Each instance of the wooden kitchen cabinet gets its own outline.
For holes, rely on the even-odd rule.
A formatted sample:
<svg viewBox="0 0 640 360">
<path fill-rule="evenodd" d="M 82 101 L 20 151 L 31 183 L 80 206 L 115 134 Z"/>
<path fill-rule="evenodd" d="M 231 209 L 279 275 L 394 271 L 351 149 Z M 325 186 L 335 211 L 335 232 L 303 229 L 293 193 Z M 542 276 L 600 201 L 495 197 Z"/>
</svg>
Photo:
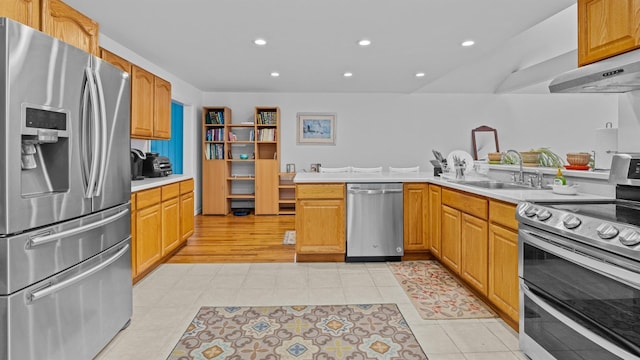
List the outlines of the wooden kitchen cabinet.
<svg viewBox="0 0 640 360">
<path fill-rule="evenodd" d="M 461 222 L 461 257 L 460 276 L 486 297 L 488 286 L 488 224 L 486 220 L 480 219 L 474 216 L 462 213 Z"/>
<path fill-rule="evenodd" d="M 345 223 L 346 219 L 345 194 L 345 184 L 297 184 L 296 189 L 296 252 L 298 261 L 332 261 L 337 262 L 344 261 L 346 245 Z"/>
<path fill-rule="evenodd" d="M 154 119 L 153 110 L 154 104 L 153 100 L 154 84 L 154 75 L 151 73 L 133 64 L 131 76 L 131 138 L 153 138 L 153 125 Z"/>
<path fill-rule="evenodd" d="M 429 184 L 429 195 L 428 199 L 429 203 L 429 209 L 428 214 L 429 220 L 428 224 L 429 240 L 429 247 L 432 255 L 439 259 L 441 256 L 441 187 L 437 185 Z"/>
<path fill-rule="evenodd" d="M 488 276 L 488 298 L 493 304 L 511 319 L 512 323 L 517 326 L 519 319 L 519 289 L 518 266 L 518 236 L 517 231 L 518 223 L 515 217 L 515 205 L 492 200 L 489 205 L 490 209 L 489 241 Z"/>
<path fill-rule="evenodd" d="M 40 14 L 41 0 L 3 0 L 0 9 L 0 16 L 9 18 L 36 29 L 40 29 Z"/>
<path fill-rule="evenodd" d="M 162 220 L 161 197 L 161 188 L 148 189 L 136 193 L 136 201 L 137 205 L 136 218 L 136 266 L 138 275 L 150 268 L 162 257 Z"/>
<path fill-rule="evenodd" d="M 153 131 L 153 137 L 157 139 L 171 139 L 171 83 L 157 76 L 154 76 L 154 91 L 153 95 L 154 101 L 154 107 L 153 112 L 154 116 Z"/>
<path fill-rule="evenodd" d="M 96 56 L 100 56 L 98 37 L 99 35 L 99 24 L 93 20 L 61 1 L 57 0 L 42 0 L 41 5 L 41 31 L 49 35 L 79 48 Z"/>
<path fill-rule="evenodd" d="M 100 48 L 100 57 L 104 60 L 108 62 L 121 70 L 130 74 L 131 74 L 132 70 L 132 64 L 128 61 L 113 53 L 105 49 Z"/>
<path fill-rule="evenodd" d="M 440 261 L 455 273 L 460 274 L 461 250 L 461 223 L 462 215 L 460 211 L 443 204 L 441 210 L 441 238 Z"/>
<path fill-rule="evenodd" d="M 591 63 L 635 49 L 640 48 L 640 0 L 578 0 L 578 62 L 580 66 Z"/>
<path fill-rule="evenodd" d="M 180 225 L 181 243 L 184 243 L 194 232 L 194 196 L 193 192 L 194 188 L 194 179 L 184 181 L 180 182 Z"/>
<path fill-rule="evenodd" d="M 136 194 L 132 193 L 130 197 L 130 223 L 131 231 L 130 229 L 131 237 L 130 245 L 131 251 L 131 258 L 132 278 L 135 278 L 137 275 L 137 263 L 136 258 L 137 254 L 136 247 L 136 218 L 137 214 L 136 207 Z"/>
<path fill-rule="evenodd" d="M 158 77 L 151 73 L 135 65 L 132 65 L 131 78 L 131 137 L 145 139 L 169 139 L 171 136 L 171 84 L 167 81 Z"/>
<path fill-rule="evenodd" d="M 403 226 L 404 234 L 404 258 L 409 258 L 413 259 L 426 258 L 429 247 L 428 221 L 429 205 L 429 188 L 427 183 L 405 183 L 403 186 L 403 216 L 404 222 Z"/>
<path fill-rule="evenodd" d="M 181 243 L 180 220 L 180 206 L 179 202 L 180 186 L 179 182 L 167 185 L 161 187 L 162 207 L 162 256 L 166 255 L 176 248 Z"/>
</svg>

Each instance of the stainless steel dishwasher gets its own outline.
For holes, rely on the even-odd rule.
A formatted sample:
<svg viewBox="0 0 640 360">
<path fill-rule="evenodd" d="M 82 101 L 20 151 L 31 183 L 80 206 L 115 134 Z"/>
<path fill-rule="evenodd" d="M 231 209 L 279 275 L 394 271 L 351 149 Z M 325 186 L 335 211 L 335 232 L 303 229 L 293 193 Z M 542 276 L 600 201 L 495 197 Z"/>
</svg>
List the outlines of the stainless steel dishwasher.
<svg viewBox="0 0 640 360">
<path fill-rule="evenodd" d="M 354 183 L 347 185 L 347 244 L 346 261 L 398 261 L 404 253 L 403 242 L 403 183 Z"/>
</svg>

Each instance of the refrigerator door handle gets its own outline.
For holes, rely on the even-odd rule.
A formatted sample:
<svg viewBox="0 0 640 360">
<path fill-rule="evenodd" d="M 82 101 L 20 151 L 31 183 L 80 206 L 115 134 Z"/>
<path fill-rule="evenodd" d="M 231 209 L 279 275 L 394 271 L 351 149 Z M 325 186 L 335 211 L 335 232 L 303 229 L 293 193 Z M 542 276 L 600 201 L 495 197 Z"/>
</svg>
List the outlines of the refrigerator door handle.
<svg viewBox="0 0 640 360">
<path fill-rule="evenodd" d="M 100 131 L 99 127 L 100 121 L 98 112 L 95 107 L 100 105 L 98 103 L 98 98 L 95 80 L 92 74 L 92 70 L 89 68 L 85 68 L 85 72 L 89 86 L 89 96 L 91 105 L 92 115 L 91 119 L 93 125 L 92 127 L 94 136 L 93 139 L 93 147 L 92 154 L 94 157 L 99 155 L 99 142 Z M 89 198 L 93 197 L 95 192 L 96 178 L 99 164 L 95 157 L 92 161 L 87 189 L 84 197 Z"/>
<path fill-rule="evenodd" d="M 46 287 L 38 289 L 27 294 L 27 298 L 30 303 L 32 303 L 57 292 L 63 289 L 83 280 L 107 267 L 116 261 L 121 257 L 126 254 L 129 249 L 130 245 L 126 244 L 115 254 L 106 260 L 73 277 L 62 281 L 56 284 L 49 283 Z"/>
<path fill-rule="evenodd" d="M 48 233 L 42 237 L 37 235 L 32 238 L 30 238 L 28 243 L 27 248 L 31 248 L 52 242 L 56 241 L 62 238 L 71 236 L 94 229 L 115 221 L 128 214 L 130 210 L 125 209 L 113 215 L 95 222 L 75 228 L 57 233 Z"/>
<path fill-rule="evenodd" d="M 93 70 L 98 98 L 98 103 L 97 110 L 99 111 L 100 125 L 100 159 L 99 174 L 97 184 L 94 196 L 101 196 L 107 168 L 108 142 L 108 136 L 106 107 L 103 88 L 102 81 L 98 73 L 94 70 Z"/>
</svg>

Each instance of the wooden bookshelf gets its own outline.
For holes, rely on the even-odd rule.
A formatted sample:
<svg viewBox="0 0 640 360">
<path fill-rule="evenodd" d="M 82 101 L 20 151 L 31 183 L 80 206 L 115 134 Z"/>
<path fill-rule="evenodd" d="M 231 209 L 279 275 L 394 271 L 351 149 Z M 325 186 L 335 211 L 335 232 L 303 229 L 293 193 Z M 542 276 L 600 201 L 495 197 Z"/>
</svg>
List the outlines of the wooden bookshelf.
<svg viewBox="0 0 640 360">
<path fill-rule="evenodd" d="M 203 214 L 213 214 L 226 215 L 235 207 L 247 208 L 246 203 L 251 202 L 256 215 L 274 215 L 280 213 L 279 162 L 279 130 L 280 112 L 278 107 L 255 107 L 253 122 L 232 123 L 231 109 L 223 107 L 203 107 Z M 240 155 L 246 155 L 246 159 L 242 159 Z"/>
<path fill-rule="evenodd" d="M 279 173 L 279 185 L 278 183 L 279 198 L 278 202 L 279 206 L 278 214 L 283 215 L 295 215 L 295 206 L 296 200 L 295 185 L 292 179 L 295 177 L 295 173 Z"/>
</svg>

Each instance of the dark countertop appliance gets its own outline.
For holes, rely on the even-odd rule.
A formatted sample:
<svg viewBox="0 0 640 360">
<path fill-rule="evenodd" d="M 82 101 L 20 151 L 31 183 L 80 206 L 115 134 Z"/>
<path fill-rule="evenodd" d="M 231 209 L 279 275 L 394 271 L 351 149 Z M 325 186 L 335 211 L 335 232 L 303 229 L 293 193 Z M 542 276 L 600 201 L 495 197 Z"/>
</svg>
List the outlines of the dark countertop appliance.
<svg viewBox="0 0 640 360">
<path fill-rule="evenodd" d="M 616 199 L 597 202 L 560 202 L 536 203 L 524 202 L 518 205 L 517 214 L 519 225 L 520 328 L 520 349 L 532 359 L 569 359 L 600 360 L 609 359 L 640 360 L 640 154 L 617 154 L 613 155 L 609 182 L 616 187 Z"/>
<path fill-rule="evenodd" d="M 143 162 L 146 158 L 146 154 L 142 151 L 138 149 L 132 148 L 130 153 L 131 167 L 131 180 L 144 180 L 143 171 Z"/>
<path fill-rule="evenodd" d="M 168 157 L 160 156 L 159 153 L 151 152 L 146 153 L 146 157 L 143 161 L 143 176 L 148 177 L 162 177 L 167 176 L 172 174 L 172 165 Z"/>
</svg>

